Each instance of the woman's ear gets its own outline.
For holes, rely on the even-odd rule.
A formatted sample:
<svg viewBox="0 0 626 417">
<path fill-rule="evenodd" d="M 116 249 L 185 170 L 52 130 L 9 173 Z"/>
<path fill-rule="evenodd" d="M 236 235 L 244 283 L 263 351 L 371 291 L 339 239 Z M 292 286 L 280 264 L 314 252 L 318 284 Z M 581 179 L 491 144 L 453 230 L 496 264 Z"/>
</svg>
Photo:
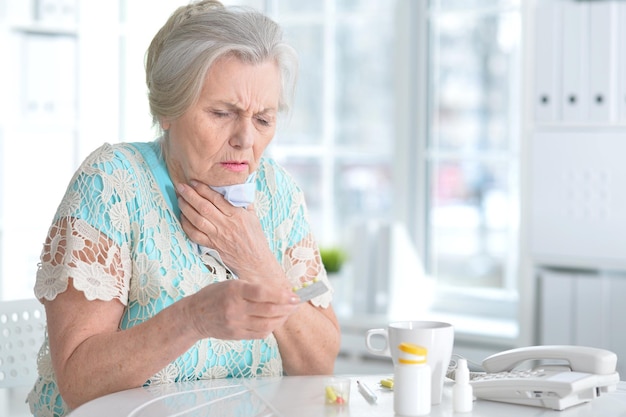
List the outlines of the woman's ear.
<svg viewBox="0 0 626 417">
<path fill-rule="evenodd" d="M 171 123 L 167 118 L 164 117 L 160 119 L 160 123 L 162 130 L 166 131 L 170 129 Z"/>
</svg>

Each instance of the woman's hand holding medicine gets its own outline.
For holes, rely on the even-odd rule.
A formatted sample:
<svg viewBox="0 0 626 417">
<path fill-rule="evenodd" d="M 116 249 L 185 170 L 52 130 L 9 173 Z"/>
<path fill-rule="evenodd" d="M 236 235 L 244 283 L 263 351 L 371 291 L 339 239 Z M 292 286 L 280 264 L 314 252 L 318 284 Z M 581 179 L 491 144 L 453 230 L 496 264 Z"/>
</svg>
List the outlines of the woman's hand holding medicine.
<svg viewBox="0 0 626 417">
<path fill-rule="evenodd" d="M 210 285 L 189 297 L 189 321 L 198 333 L 198 339 L 209 337 L 228 340 L 253 339 L 261 339 L 266 337 L 282 325 L 297 308 L 299 304 L 299 298 L 291 291 L 287 289 L 278 289 L 265 285 L 238 280 L 229 280 Z"/>
</svg>

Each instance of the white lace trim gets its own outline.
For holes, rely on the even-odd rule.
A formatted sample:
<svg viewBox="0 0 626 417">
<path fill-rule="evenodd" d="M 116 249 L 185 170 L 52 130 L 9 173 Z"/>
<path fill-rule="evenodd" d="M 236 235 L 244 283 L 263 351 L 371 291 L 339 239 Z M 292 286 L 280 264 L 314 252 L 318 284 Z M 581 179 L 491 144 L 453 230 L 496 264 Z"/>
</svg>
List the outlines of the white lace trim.
<svg viewBox="0 0 626 417">
<path fill-rule="evenodd" d="M 100 300 L 109 301 L 116 299 L 124 305 L 128 305 L 129 278 L 132 274 L 130 264 L 129 250 L 127 246 L 120 247 L 112 243 L 84 220 L 72 218 L 64 218 L 56 223 L 50 228 L 38 271 L 34 290 L 36 298 L 51 300 L 67 289 L 69 278 L 73 278 L 73 286 L 84 293 L 88 300 Z"/>
</svg>

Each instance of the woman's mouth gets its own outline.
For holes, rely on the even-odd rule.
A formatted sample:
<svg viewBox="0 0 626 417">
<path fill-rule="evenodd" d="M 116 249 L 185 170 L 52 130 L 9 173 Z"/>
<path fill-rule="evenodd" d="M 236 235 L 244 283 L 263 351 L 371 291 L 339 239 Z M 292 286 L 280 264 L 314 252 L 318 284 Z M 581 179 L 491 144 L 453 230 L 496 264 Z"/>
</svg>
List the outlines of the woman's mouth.
<svg viewBox="0 0 626 417">
<path fill-rule="evenodd" d="M 227 162 L 222 162 L 221 165 L 227 170 L 233 172 L 242 172 L 247 170 L 248 168 L 248 163 L 246 162 L 232 161 L 225 161 Z"/>
</svg>

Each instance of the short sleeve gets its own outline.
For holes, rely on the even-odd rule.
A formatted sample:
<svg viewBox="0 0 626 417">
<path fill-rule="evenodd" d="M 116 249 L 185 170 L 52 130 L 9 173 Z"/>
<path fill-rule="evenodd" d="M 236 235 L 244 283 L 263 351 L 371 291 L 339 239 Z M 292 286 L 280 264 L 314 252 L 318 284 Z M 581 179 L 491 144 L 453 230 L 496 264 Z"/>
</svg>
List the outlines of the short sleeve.
<svg viewBox="0 0 626 417">
<path fill-rule="evenodd" d="M 126 306 L 131 271 L 128 238 L 130 226 L 127 205 L 132 195 L 132 184 L 137 181 L 130 181 L 123 159 L 107 144 L 98 149 L 87 158 L 75 173 L 59 206 L 52 225 L 49 229 L 41 256 L 35 284 L 35 294 L 38 298 L 51 300 L 67 289 L 69 279 L 72 278 L 74 287 L 84 292 L 87 299 L 99 299 L 108 301 L 116 298 Z"/>
</svg>

